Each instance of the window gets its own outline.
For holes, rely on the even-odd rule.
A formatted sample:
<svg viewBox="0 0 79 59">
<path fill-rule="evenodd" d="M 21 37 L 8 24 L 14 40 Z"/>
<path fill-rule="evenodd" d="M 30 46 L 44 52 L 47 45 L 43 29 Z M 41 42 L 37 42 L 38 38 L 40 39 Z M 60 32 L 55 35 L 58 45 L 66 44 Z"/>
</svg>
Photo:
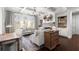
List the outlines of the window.
<svg viewBox="0 0 79 59">
<path fill-rule="evenodd" d="M 20 28 L 28 30 L 35 29 L 35 17 L 31 15 L 27 15 L 15 14 L 14 20 L 15 18 L 15 22 L 14 26 L 15 30 L 18 29 L 22 29 Z"/>
</svg>

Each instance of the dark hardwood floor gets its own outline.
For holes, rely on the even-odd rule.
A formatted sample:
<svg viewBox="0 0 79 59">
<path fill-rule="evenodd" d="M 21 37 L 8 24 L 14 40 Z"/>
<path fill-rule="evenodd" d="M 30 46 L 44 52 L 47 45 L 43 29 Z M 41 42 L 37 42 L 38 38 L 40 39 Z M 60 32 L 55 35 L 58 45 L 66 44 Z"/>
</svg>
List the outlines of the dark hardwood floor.
<svg viewBox="0 0 79 59">
<path fill-rule="evenodd" d="M 59 38 L 60 42 L 60 45 L 59 45 L 54 49 L 51 51 L 79 51 L 79 35 L 73 35 L 71 39 L 66 38 L 62 37 Z M 38 50 L 41 51 L 48 51 L 50 50 L 44 47 Z"/>
</svg>

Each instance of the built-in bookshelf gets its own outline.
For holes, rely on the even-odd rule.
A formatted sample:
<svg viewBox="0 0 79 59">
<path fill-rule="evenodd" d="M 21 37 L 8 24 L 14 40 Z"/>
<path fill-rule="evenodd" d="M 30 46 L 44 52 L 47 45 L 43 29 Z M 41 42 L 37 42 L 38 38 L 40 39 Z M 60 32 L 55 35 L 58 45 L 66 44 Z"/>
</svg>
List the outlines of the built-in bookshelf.
<svg viewBox="0 0 79 59">
<path fill-rule="evenodd" d="M 58 27 L 61 28 L 66 28 L 67 26 L 67 16 L 60 16 L 62 17 L 58 17 Z"/>
</svg>

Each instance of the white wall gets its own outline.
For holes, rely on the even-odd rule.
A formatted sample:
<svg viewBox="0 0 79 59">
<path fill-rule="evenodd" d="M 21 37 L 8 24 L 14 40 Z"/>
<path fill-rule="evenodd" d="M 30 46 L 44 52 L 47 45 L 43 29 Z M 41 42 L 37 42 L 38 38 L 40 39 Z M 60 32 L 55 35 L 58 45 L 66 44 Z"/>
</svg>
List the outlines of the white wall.
<svg viewBox="0 0 79 59">
<path fill-rule="evenodd" d="M 2 9 L 0 7 L 0 34 L 2 34 Z"/>
<path fill-rule="evenodd" d="M 57 17 L 62 16 L 67 16 L 67 28 L 59 28 L 57 29 L 59 29 L 59 34 L 66 37 L 71 38 L 72 36 L 72 12 L 69 10 L 66 11 L 62 13 L 56 14 L 56 21 L 57 27 L 58 27 L 58 22 L 58 21 Z"/>
<path fill-rule="evenodd" d="M 68 37 L 67 34 L 67 28 L 58 28 L 59 29 L 59 33 L 60 35 Z M 57 26 L 58 27 L 58 21 L 57 17 L 62 16 L 67 16 L 67 12 L 62 13 L 56 14 L 56 18 Z"/>
<path fill-rule="evenodd" d="M 72 17 L 72 24 L 73 22 L 72 27 L 72 34 L 76 34 L 76 16 L 74 14 Z"/>
<path fill-rule="evenodd" d="M 5 31 L 5 24 L 4 26 L 5 22 L 4 24 L 5 20 L 5 12 L 4 8 L 1 8 L 0 6 L 0 34 L 3 34 Z"/>
<path fill-rule="evenodd" d="M 79 34 L 79 14 L 74 14 L 72 18 L 73 18 L 72 21 L 73 25 L 72 23 L 72 34 Z"/>
</svg>

